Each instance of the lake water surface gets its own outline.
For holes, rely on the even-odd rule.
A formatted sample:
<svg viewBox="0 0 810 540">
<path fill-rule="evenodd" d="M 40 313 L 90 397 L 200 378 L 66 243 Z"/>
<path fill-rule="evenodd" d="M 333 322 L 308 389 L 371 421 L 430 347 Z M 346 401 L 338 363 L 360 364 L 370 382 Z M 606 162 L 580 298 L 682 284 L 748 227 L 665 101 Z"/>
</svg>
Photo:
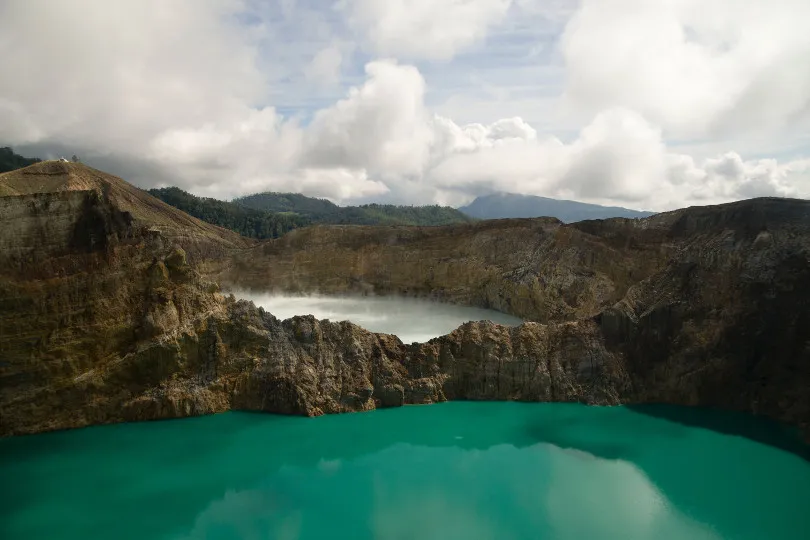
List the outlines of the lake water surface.
<svg viewBox="0 0 810 540">
<path fill-rule="evenodd" d="M 0 537 L 6 540 L 46 538 L 77 539 L 230 539 L 475 540 L 479 539 L 618 540 L 810 539 L 810 463 L 793 454 L 749 439 L 678 423 L 679 409 L 669 409 L 664 416 L 623 407 L 607 408 L 567 404 L 473 403 L 459 402 L 314 418 L 235 413 L 171 421 L 108 426 L 0 440 Z"/>
<path fill-rule="evenodd" d="M 250 300 L 282 320 L 298 315 L 313 315 L 318 319 L 328 319 L 334 321 L 348 320 L 370 331 L 397 335 L 404 343 L 423 342 L 449 333 L 465 322 L 471 321 L 488 320 L 505 325 L 519 325 L 522 320 L 497 311 L 456 305 L 415 298 L 385 297 L 363 297 L 353 296 L 343 297 L 312 295 L 295 296 L 243 291 L 232 291 L 236 297 Z"/>
</svg>

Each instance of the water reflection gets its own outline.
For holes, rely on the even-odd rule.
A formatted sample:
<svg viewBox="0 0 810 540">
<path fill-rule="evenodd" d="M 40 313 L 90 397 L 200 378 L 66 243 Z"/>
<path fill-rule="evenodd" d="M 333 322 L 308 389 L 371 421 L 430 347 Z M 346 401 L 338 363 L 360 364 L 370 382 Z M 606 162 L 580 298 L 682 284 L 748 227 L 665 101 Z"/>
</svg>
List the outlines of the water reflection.
<svg viewBox="0 0 810 540">
<path fill-rule="evenodd" d="M 335 321 L 348 320 L 371 331 L 397 335 L 404 343 L 421 342 L 449 333 L 467 321 L 487 320 L 506 325 L 517 325 L 521 323 L 520 319 L 496 311 L 455 305 L 414 298 L 382 297 L 361 297 L 353 296 L 339 297 L 314 295 L 294 296 L 245 291 L 232 291 L 236 297 L 250 300 L 282 320 L 298 315 L 313 315 L 317 318 Z"/>
<path fill-rule="evenodd" d="M 655 486 L 645 473 L 637 465 L 621 460 L 604 460 L 580 451 L 556 451 L 549 454 L 551 477 L 546 503 L 546 509 L 557 538 L 573 539 L 586 538 L 600 539 L 621 538 L 629 540 L 659 539 L 719 540 L 723 537 L 716 534 L 709 525 L 701 523 L 687 516 Z"/>
<path fill-rule="evenodd" d="M 504 444 L 479 451 L 455 447 L 436 448 L 399 444 L 348 462 L 337 461 L 324 468 L 321 462 L 313 467 L 284 467 L 264 482 L 261 488 L 226 494 L 198 516 L 190 534 L 178 537 L 187 540 L 227 538 L 288 539 L 343 538 L 394 540 L 406 538 L 475 540 L 540 538 L 563 539 L 669 539 L 720 540 L 710 528 L 683 515 L 636 466 L 622 460 L 603 460 L 587 453 L 560 449 L 544 443 L 522 448 Z"/>
<path fill-rule="evenodd" d="M 701 540 L 732 538 L 742 540 L 810 538 L 810 462 L 758 442 L 634 412 L 626 407 L 604 408 L 568 404 L 452 403 L 309 419 L 238 413 L 177 421 L 111 426 L 0 441 L 0 538 L 125 539 L 348 538 L 357 540 L 415 538 L 597 539 L 686 538 Z"/>
</svg>

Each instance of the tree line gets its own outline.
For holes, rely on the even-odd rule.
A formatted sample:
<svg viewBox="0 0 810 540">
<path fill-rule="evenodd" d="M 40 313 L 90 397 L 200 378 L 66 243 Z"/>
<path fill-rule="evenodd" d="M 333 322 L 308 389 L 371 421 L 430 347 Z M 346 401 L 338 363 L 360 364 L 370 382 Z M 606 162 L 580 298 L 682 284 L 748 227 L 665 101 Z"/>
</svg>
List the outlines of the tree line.
<svg viewBox="0 0 810 540">
<path fill-rule="evenodd" d="M 293 229 L 311 224 L 310 220 L 303 216 L 289 213 L 271 213 L 244 207 L 232 202 L 221 201 L 216 199 L 196 196 L 176 187 L 149 189 L 149 193 L 170 205 L 199 219 L 218 226 L 232 230 L 244 236 L 259 239 L 276 238 Z"/>
<path fill-rule="evenodd" d="M 237 204 L 258 210 L 277 212 L 292 212 L 309 217 L 314 223 L 335 224 L 387 225 L 439 226 L 473 221 L 473 219 L 453 208 L 439 205 L 421 206 L 406 206 L 375 204 L 341 207 L 327 200 L 307 197 L 302 194 L 266 192 L 233 199 Z"/>
<path fill-rule="evenodd" d="M 394 225 L 433 226 L 474 221 L 455 209 L 436 205 L 428 206 L 405 206 L 370 204 L 358 206 L 340 207 L 329 201 L 290 193 L 265 193 L 238 198 L 231 202 L 196 196 L 176 187 L 149 189 L 150 194 L 191 215 L 209 223 L 230 229 L 244 236 L 260 239 L 276 238 L 293 229 L 315 224 Z"/>
<path fill-rule="evenodd" d="M 32 165 L 41 161 L 39 158 L 27 158 L 15 153 L 11 147 L 0 147 L 0 173 L 12 171 Z"/>
</svg>

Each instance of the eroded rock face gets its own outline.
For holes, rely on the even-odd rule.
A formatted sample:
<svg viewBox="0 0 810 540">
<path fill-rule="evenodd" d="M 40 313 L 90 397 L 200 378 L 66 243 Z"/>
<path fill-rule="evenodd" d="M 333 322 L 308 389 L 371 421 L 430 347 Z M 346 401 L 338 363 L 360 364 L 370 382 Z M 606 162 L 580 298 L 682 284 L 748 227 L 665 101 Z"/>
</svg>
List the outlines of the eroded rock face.
<svg viewBox="0 0 810 540">
<path fill-rule="evenodd" d="M 350 323 L 319 322 L 310 316 L 281 321 L 245 302 L 229 303 L 228 315 L 214 314 L 199 321 L 197 327 L 141 348 L 115 360 L 73 377 L 68 384 L 47 387 L 24 400 L 12 399 L 7 405 L 19 414 L 4 416 L 5 434 L 33 432 L 60 427 L 76 427 L 95 423 L 179 417 L 238 409 L 310 416 L 403 405 L 431 403 L 451 399 L 552 401 L 580 401 L 597 404 L 620 404 L 619 390 L 629 382 L 619 362 L 599 344 L 598 327 L 591 322 L 586 330 L 577 322 L 552 327 L 531 323 L 512 329 L 488 323 L 468 323 L 451 334 L 424 344 L 403 345 L 395 336 L 373 334 Z M 58 403 L 73 403 L 73 407 L 58 407 Z"/>
<path fill-rule="evenodd" d="M 454 303 L 494 309 L 539 322 L 572 320 L 593 315 L 621 298 L 629 284 L 642 279 L 661 266 L 667 253 L 629 262 L 632 254 L 616 249 L 608 243 L 562 224 L 555 218 L 498 220 L 458 226 L 421 228 L 407 227 L 318 226 L 295 230 L 279 239 L 236 254 L 232 265 L 217 276 L 224 284 L 236 287 L 324 293 L 353 293 L 429 297 Z"/>
<path fill-rule="evenodd" d="M 0 386 L 0 436 L 112 422 L 190 416 L 235 409 L 313 415 L 459 399 L 490 400 L 571 401 L 599 404 L 658 402 L 713 406 L 760 414 L 810 430 L 809 218 L 807 202 L 763 199 L 715 207 L 689 209 L 638 220 L 621 219 L 564 225 L 549 219 L 497 221 L 443 228 L 314 227 L 230 256 L 198 247 L 212 243 L 212 230 L 183 229 L 169 237 L 94 190 L 0 198 Z M 467 323 L 446 337 L 407 346 L 394 336 L 374 334 L 356 326 L 301 317 L 281 321 L 249 303 L 222 296 L 211 275 L 228 285 L 268 285 L 283 290 L 413 294 L 502 310 L 531 320 L 515 329 L 487 323 Z"/>
</svg>

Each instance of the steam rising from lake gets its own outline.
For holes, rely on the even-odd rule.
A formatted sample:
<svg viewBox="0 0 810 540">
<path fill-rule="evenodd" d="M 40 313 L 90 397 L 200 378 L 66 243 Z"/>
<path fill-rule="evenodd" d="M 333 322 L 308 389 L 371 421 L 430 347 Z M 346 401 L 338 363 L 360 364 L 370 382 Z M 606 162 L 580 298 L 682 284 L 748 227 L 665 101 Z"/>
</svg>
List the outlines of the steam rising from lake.
<svg viewBox="0 0 810 540">
<path fill-rule="evenodd" d="M 348 320 L 370 331 L 397 335 L 404 343 L 423 342 L 449 333 L 467 321 L 490 320 L 498 324 L 517 325 L 521 323 L 521 319 L 496 311 L 455 305 L 422 299 L 391 297 L 362 297 L 354 296 L 342 297 L 315 295 L 302 296 L 243 291 L 232 291 L 236 297 L 250 300 L 282 320 L 298 315 L 313 315 L 318 319 L 328 319 L 334 322 Z"/>
</svg>

